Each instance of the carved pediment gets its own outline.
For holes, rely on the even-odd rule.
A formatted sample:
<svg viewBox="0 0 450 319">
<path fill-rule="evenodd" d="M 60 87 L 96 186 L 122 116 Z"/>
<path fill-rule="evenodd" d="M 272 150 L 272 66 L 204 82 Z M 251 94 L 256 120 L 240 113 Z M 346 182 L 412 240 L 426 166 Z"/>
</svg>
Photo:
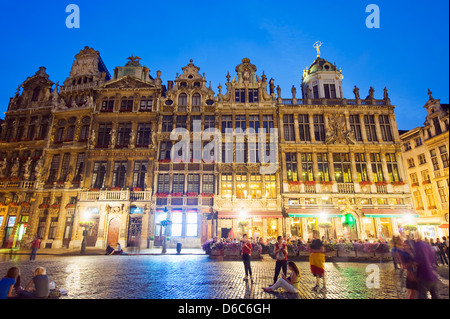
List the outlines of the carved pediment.
<svg viewBox="0 0 450 319">
<path fill-rule="evenodd" d="M 119 79 L 111 81 L 108 82 L 103 85 L 103 88 L 112 89 L 123 89 L 148 88 L 152 88 L 156 87 L 153 84 L 146 82 L 140 80 L 130 76 L 126 76 Z"/>
</svg>

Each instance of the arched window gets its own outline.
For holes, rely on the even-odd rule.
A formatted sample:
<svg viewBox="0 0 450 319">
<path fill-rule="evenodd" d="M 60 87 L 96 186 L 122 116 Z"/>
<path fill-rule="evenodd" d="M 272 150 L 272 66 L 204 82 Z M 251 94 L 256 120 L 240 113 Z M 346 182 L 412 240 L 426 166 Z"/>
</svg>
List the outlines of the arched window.
<svg viewBox="0 0 450 319">
<path fill-rule="evenodd" d="M 201 97 L 199 93 L 195 93 L 192 98 L 192 106 L 200 106 L 201 104 Z"/>
</svg>

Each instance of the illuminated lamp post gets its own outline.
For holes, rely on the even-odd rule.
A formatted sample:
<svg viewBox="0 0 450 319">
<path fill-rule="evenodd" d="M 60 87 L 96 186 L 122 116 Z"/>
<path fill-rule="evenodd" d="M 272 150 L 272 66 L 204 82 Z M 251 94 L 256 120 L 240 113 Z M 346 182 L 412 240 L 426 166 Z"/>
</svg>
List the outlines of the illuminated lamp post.
<svg viewBox="0 0 450 319">
<path fill-rule="evenodd" d="M 162 252 L 160 253 L 165 254 L 167 251 L 167 242 L 166 244 L 167 230 L 168 228 L 172 223 L 168 216 L 165 220 L 161 221 L 160 237 L 161 235 L 162 237 L 162 227 L 166 228 L 165 229 L 165 234 L 163 238 Z M 166 213 L 168 212 L 167 207 L 165 207 L 164 212 Z"/>
</svg>

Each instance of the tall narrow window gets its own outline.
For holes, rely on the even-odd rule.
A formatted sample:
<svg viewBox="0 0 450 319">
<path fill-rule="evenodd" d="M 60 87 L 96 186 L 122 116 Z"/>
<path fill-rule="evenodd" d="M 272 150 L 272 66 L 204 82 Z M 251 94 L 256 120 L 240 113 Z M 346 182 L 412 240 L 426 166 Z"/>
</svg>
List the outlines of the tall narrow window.
<svg viewBox="0 0 450 319">
<path fill-rule="evenodd" d="M 170 191 L 170 178 L 169 174 L 159 174 L 158 177 L 157 192 L 160 193 L 169 193 Z"/>
<path fill-rule="evenodd" d="M 297 159 L 296 153 L 286 153 L 286 165 L 287 177 L 288 181 L 298 181 Z"/>
<path fill-rule="evenodd" d="M 221 130 L 223 134 L 226 133 L 226 130 L 232 130 L 233 126 L 232 119 L 232 115 L 223 115 L 222 118 L 222 126 Z"/>
<path fill-rule="evenodd" d="M 251 174 L 250 177 L 250 198 L 253 199 L 261 199 L 262 197 L 262 184 L 261 175 L 257 174 Z"/>
<path fill-rule="evenodd" d="M 115 187 L 119 187 L 124 188 L 125 186 L 126 171 L 127 165 L 127 161 L 116 161 L 115 163 L 114 161 L 113 175 L 112 186 Z"/>
<path fill-rule="evenodd" d="M 232 188 L 233 182 L 233 178 L 231 173 L 222 173 L 221 178 L 221 191 L 222 197 L 227 198 L 231 198 L 232 196 L 232 192 L 233 186 Z"/>
<path fill-rule="evenodd" d="M 351 131 L 353 132 L 354 136 L 357 141 L 362 141 L 362 135 L 361 130 L 360 119 L 359 115 L 350 115 L 349 119 Z"/>
<path fill-rule="evenodd" d="M 440 169 L 439 164 L 439 163 L 436 150 L 435 149 L 431 149 L 433 150 L 430 150 L 430 154 L 433 167 L 433 168 L 435 171 Z"/>
<path fill-rule="evenodd" d="M 314 181 L 313 168 L 312 153 L 301 153 L 302 176 L 302 181 Z"/>
<path fill-rule="evenodd" d="M 160 144 L 160 150 L 159 159 L 162 160 L 170 160 L 171 158 L 171 154 L 170 154 L 172 146 L 172 142 L 170 141 L 162 141 Z"/>
<path fill-rule="evenodd" d="M 380 115 L 379 117 L 379 121 L 381 133 L 383 141 L 393 141 L 393 137 L 390 124 L 389 117 L 388 115 Z"/>
<path fill-rule="evenodd" d="M 127 147 L 130 141 L 131 125 L 131 123 L 119 123 L 118 129 L 117 142 L 117 146 L 122 147 Z"/>
<path fill-rule="evenodd" d="M 266 134 L 270 133 L 270 130 L 274 128 L 274 124 L 273 115 L 263 115 L 263 127 L 265 131 Z"/>
<path fill-rule="evenodd" d="M 449 166 L 449 159 L 446 145 L 443 145 L 439 147 L 439 149 L 440 153 L 442 162 L 444 168 L 448 168 Z"/>
<path fill-rule="evenodd" d="M 367 140 L 371 142 L 379 141 L 378 140 L 376 132 L 376 127 L 375 122 L 374 115 L 364 115 L 364 119 L 366 131 Z"/>
<path fill-rule="evenodd" d="M 268 199 L 274 199 L 277 197 L 276 188 L 276 176 L 274 175 L 265 175 L 264 179 L 265 185 L 265 197 Z"/>
<path fill-rule="evenodd" d="M 138 126 L 137 134 L 136 147 L 146 147 L 150 144 L 151 138 L 151 124 L 149 123 L 139 123 Z"/>
<path fill-rule="evenodd" d="M 352 181 L 351 166 L 350 158 L 348 153 L 333 153 L 333 160 L 334 164 L 335 178 L 336 182 L 341 183 L 351 183 Z"/>
<path fill-rule="evenodd" d="M 373 180 L 375 182 L 385 181 L 385 179 L 383 175 L 382 163 L 381 159 L 381 155 L 378 153 L 371 153 L 370 156 L 372 168 Z"/>
<path fill-rule="evenodd" d="M 198 93 L 194 93 L 192 97 L 192 112 L 200 112 L 201 100 L 201 95 Z"/>
<path fill-rule="evenodd" d="M 309 116 L 306 114 L 300 114 L 298 118 L 299 126 L 299 133 L 300 141 L 311 141 L 310 131 Z"/>
<path fill-rule="evenodd" d="M 97 161 L 99 162 L 94 162 L 93 174 L 92 181 L 92 187 L 97 188 L 103 188 L 104 186 L 106 170 L 107 162 L 105 161 Z"/>
<path fill-rule="evenodd" d="M 314 127 L 315 137 L 316 141 L 325 141 L 325 131 L 324 116 L 322 115 L 314 115 L 313 117 Z"/>
<path fill-rule="evenodd" d="M 284 135 L 285 140 L 288 141 L 295 141 L 295 136 L 294 119 L 293 115 L 289 114 L 285 114 L 284 116 L 283 114 Z"/>
<path fill-rule="evenodd" d="M 235 89 L 235 102 L 238 103 L 245 103 L 245 89 Z"/>
<path fill-rule="evenodd" d="M 99 125 L 99 129 L 98 136 L 97 145 L 101 147 L 105 147 L 109 145 L 110 139 L 110 132 L 112 128 L 112 124 L 110 123 L 100 123 Z"/>
<path fill-rule="evenodd" d="M 260 101 L 259 100 L 258 93 L 258 89 L 248 89 L 249 101 L 251 103 Z"/>
<path fill-rule="evenodd" d="M 173 116 L 168 116 L 164 115 L 162 121 L 162 132 L 171 132 L 173 129 Z"/>
<path fill-rule="evenodd" d="M 368 180 L 366 157 L 364 153 L 355 153 L 355 161 L 356 171 L 358 178 L 358 182 L 364 181 L 368 181 L 369 179 Z"/>
<path fill-rule="evenodd" d="M 53 156 L 49 172 L 48 181 L 50 183 L 54 182 L 56 181 L 59 170 L 60 162 L 60 158 L 61 158 L 59 154 Z"/>
<path fill-rule="evenodd" d="M 324 88 L 325 98 L 328 99 L 336 99 L 336 91 L 335 84 L 324 84 Z"/>
<path fill-rule="evenodd" d="M 61 167 L 61 171 L 59 179 L 61 181 L 66 181 L 68 173 L 69 173 L 70 154 L 71 153 L 66 153 L 63 155 L 63 159 Z"/>
<path fill-rule="evenodd" d="M 236 198 L 241 199 L 246 199 L 248 195 L 248 186 L 247 175 L 245 174 L 236 174 Z"/>
<path fill-rule="evenodd" d="M 259 120 L 259 116 L 257 115 L 250 115 L 249 118 L 249 127 L 251 130 L 252 131 L 256 133 L 259 133 L 260 124 Z"/>
<path fill-rule="evenodd" d="M 189 237 L 197 237 L 198 235 L 198 215 L 197 210 L 188 210 L 186 214 L 186 236 Z"/>
<path fill-rule="evenodd" d="M 172 192 L 175 193 L 182 193 L 184 194 L 185 175 L 183 174 L 174 174 L 173 177 Z"/>
<path fill-rule="evenodd" d="M 182 236 L 183 216 L 182 210 L 177 209 L 173 209 L 175 210 L 172 210 L 172 218 L 171 235 L 174 237 L 180 237 Z"/>
<path fill-rule="evenodd" d="M 77 157 L 77 159 L 75 169 L 74 180 L 76 181 L 80 181 L 81 179 L 81 174 L 85 173 L 84 172 L 84 169 L 85 153 L 79 153 Z"/>
<path fill-rule="evenodd" d="M 246 128 L 246 116 L 244 115 L 236 115 L 235 118 L 235 128 L 237 129 L 239 128 L 243 131 L 241 132 L 245 132 Z"/>
<path fill-rule="evenodd" d="M 212 174 L 204 174 L 202 178 L 202 193 L 210 194 L 214 194 L 215 193 L 214 180 L 214 175 Z"/>
<path fill-rule="evenodd" d="M 321 181 L 330 181 L 329 171 L 328 154 L 326 153 L 317 153 L 318 173 L 320 182 Z"/>
<path fill-rule="evenodd" d="M 176 118 L 176 127 L 179 128 L 187 128 L 187 115 L 177 115 Z"/>
<path fill-rule="evenodd" d="M 184 93 L 183 93 L 179 95 L 178 100 L 178 111 L 181 112 L 186 112 L 187 110 L 187 95 Z"/>
<path fill-rule="evenodd" d="M 204 130 L 208 129 L 209 128 L 215 128 L 215 116 L 213 115 L 205 115 L 204 120 Z"/>
<path fill-rule="evenodd" d="M 133 187 L 144 189 L 146 188 L 146 179 L 147 173 L 148 161 L 135 161 L 134 163 L 133 176 Z"/>
<path fill-rule="evenodd" d="M 190 193 L 195 193 L 199 194 L 200 192 L 200 175 L 198 174 L 188 174 L 187 188 L 187 192 Z"/>
<path fill-rule="evenodd" d="M 318 86 L 316 85 L 314 86 L 313 87 L 313 98 L 315 99 L 319 99 L 319 93 Z M 309 96 L 308 98 L 310 98 Z"/>
</svg>

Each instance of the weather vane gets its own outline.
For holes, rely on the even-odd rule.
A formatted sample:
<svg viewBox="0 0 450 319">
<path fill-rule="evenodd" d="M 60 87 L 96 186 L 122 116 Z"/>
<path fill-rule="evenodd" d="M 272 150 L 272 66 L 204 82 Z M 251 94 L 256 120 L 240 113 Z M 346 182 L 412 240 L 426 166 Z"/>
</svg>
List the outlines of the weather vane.
<svg viewBox="0 0 450 319">
<path fill-rule="evenodd" d="M 323 43 L 320 41 L 316 41 L 313 46 L 317 51 L 317 57 L 320 57 L 320 45 L 321 47 Z"/>
</svg>

